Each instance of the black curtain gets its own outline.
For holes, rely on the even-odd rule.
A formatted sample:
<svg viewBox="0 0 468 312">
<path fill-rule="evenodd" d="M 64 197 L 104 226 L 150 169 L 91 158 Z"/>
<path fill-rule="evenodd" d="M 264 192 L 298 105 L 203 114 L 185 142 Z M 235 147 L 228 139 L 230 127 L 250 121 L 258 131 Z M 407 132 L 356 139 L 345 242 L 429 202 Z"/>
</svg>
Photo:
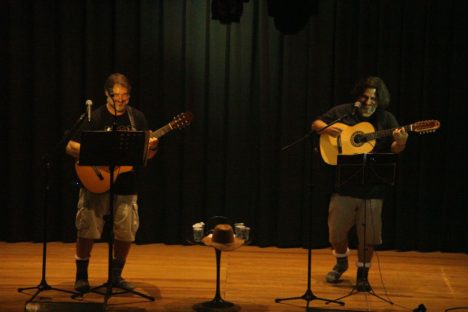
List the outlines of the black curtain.
<svg viewBox="0 0 468 312">
<path fill-rule="evenodd" d="M 41 241 L 44 211 L 47 217 L 47 240 L 70 241 L 75 240 L 74 217 L 78 190 L 72 161 L 57 144 L 84 111 L 85 99 L 92 99 L 96 105 L 104 103 L 103 82 L 111 72 L 123 72 L 133 83 L 131 104 L 145 112 L 152 129 L 162 127 L 180 112 L 191 111 L 195 117 L 193 125 L 181 131 L 175 131 L 162 138 L 160 152 L 145 169 L 140 197 L 141 224 L 136 243 L 184 243 L 190 235 L 192 223 L 208 220 L 211 216 L 222 215 L 251 226 L 254 245 L 287 247 L 307 245 L 310 232 L 314 248 L 327 246 L 327 204 L 333 177 L 313 149 L 315 136 L 308 138 L 285 152 L 281 148 L 308 133 L 310 121 L 330 107 L 350 100 L 349 92 L 356 80 L 367 75 L 378 75 L 385 80 L 392 94 L 391 110 L 403 125 L 426 119 L 440 119 L 442 127 L 434 133 L 423 135 L 411 134 L 407 150 L 399 158 L 396 184 L 384 206 L 384 249 L 468 252 L 466 190 L 466 140 L 462 127 L 467 116 L 467 37 L 466 6 L 463 1 L 447 0 L 396 1 L 392 0 L 319 0 L 308 6 L 303 27 L 297 24 L 290 27 L 272 9 L 273 2 L 254 0 L 243 2 L 240 22 L 228 23 L 212 19 L 211 2 L 207 0 L 126 1 L 94 0 L 40 1 L 12 0 L 3 2 L 0 15 L 2 110 L 1 118 L 2 210 L 0 241 Z M 301 10 L 304 1 L 292 2 L 299 10 L 283 10 L 291 14 Z"/>
</svg>

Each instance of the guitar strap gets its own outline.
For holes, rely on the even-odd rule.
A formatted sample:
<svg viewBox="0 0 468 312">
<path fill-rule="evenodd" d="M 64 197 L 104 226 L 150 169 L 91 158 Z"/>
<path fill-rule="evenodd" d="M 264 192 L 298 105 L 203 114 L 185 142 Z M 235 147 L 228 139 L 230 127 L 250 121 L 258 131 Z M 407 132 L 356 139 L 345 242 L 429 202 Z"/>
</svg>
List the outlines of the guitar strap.
<svg viewBox="0 0 468 312">
<path fill-rule="evenodd" d="M 134 118 L 133 111 L 132 107 L 129 105 L 126 106 L 129 119 L 130 120 L 131 128 L 132 131 L 136 131 L 137 130 L 136 127 Z"/>
<path fill-rule="evenodd" d="M 130 122 L 132 132 L 137 130 L 132 107 L 129 105 L 126 106 L 126 107 L 128 115 Z M 133 173 L 135 171 L 135 167 L 133 171 L 132 169 Z"/>
</svg>

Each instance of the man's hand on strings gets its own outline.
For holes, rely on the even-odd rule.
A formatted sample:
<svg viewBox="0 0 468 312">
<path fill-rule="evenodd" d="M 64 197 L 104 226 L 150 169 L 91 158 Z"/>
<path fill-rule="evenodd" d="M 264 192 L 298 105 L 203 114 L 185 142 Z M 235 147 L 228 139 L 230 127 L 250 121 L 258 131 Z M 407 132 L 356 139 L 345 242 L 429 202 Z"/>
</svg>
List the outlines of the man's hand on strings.
<svg viewBox="0 0 468 312">
<path fill-rule="evenodd" d="M 408 138 L 408 134 L 405 129 L 406 128 L 402 127 L 394 130 L 393 130 L 392 134 L 395 141 L 398 145 L 406 145 L 406 142 Z"/>
<path fill-rule="evenodd" d="M 408 137 L 408 133 L 403 126 L 401 128 L 394 129 L 392 133 L 394 141 L 391 146 L 391 148 L 392 152 L 397 154 L 401 152 L 406 148 L 406 144 Z"/>
<path fill-rule="evenodd" d="M 159 140 L 156 138 L 151 138 L 149 139 L 148 150 L 148 158 L 153 158 L 156 153 L 158 149 Z"/>
</svg>

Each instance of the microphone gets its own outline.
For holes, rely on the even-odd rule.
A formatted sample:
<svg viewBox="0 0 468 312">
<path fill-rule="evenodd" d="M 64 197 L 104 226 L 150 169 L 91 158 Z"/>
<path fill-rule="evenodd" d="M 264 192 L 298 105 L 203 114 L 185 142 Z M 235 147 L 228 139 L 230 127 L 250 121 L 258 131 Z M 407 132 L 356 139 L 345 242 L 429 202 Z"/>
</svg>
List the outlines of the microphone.
<svg viewBox="0 0 468 312">
<path fill-rule="evenodd" d="M 362 104 L 361 102 L 357 101 L 353 104 L 353 110 L 352 115 L 355 115 L 360 108 L 361 108 Z"/>
<path fill-rule="evenodd" d="M 108 91 L 110 97 L 113 98 L 114 97 L 114 93 L 113 88 L 110 88 L 106 91 Z"/>
<path fill-rule="evenodd" d="M 92 101 L 88 99 L 85 104 L 86 106 L 86 113 L 88 122 L 92 121 L 91 120 L 92 105 L 93 105 Z"/>
</svg>

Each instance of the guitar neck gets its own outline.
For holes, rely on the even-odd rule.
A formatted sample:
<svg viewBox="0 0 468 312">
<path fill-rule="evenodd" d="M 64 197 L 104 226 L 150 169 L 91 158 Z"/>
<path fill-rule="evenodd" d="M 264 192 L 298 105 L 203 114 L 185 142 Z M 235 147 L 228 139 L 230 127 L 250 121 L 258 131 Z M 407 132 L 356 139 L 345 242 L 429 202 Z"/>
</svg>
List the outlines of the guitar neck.
<svg viewBox="0 0 468 312">
<path fill-rule="evenodd" d="M 154 131 L 151 131 L 150 136 L 150 137 L 159 138 L 163 136 L 173 130 L 171 124 L 167 124 L 161 128 Z"/>
<path fill-rule="evenodd" d="M 173 121 L 170 122 L 164 126 L 157 130 L 153 131 L 150 132 L 150 137 L 155 138 L 159 138 L 172 131 L 176 129 L 181 129 L 190 124 L 193 118 L 193 117 L 192 113 L 188 112 L 187 112 L 180 114 L 173 118 Z"/>
<path fill-rule="evenodd" d="M 366 141 L 368 141 L 383 137 L 390 136 L 391 136 L 394 130 L 398 128 L 391 128 L 393 129 L 389 129 L 377 131 L 372 133 L 364 134 L 361 136 L 365 137 Z M 412 125 L 406 125 L 402 127 L 404 128 L 406 132 L 408 132 L 412 131 Z"/>
</svg>

